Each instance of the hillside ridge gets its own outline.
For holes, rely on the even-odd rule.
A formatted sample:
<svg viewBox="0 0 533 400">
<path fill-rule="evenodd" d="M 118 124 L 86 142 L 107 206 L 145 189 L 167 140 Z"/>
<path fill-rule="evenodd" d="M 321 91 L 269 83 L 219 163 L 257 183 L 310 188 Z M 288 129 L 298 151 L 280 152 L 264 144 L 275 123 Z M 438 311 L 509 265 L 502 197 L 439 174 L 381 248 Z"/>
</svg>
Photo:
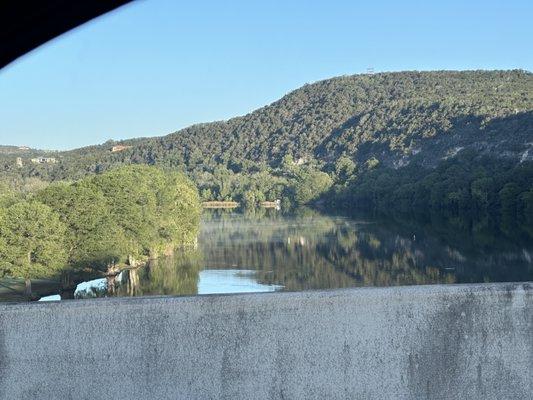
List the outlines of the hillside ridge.
<svg viewBox="0 0 533 400">
<path fill-rule="evenodd" d="M 40 176 L 50 179 L 65 179 L 105 170 L 117 164 L 128 163 L 160 164 L 164 166 L 194 169 L 200 164 L 207 169 L 220 164 L 265 163 L 275 167 L 287 155 L 303 162 L 313 159 L 325 165 L 344 155 L 361 164 L 373 159 L 389 167 L 398 168 L 414 162 L 431 167 L 465 149 L 473 149 L 481 155 L 488 155 L 521 161 L 533 159 L 533 73 L 521 70 L 501 71 L 412 71 L 340 76 L 311 83 L 290 92 L 276 101 L 245 115 L 222 121 L 196 124 L 164 136 L 113 141 L 55 154 L 59 161 L 55 166 L 35 166 L 25 169 L 25 174 Z M 123 151 L 111 152 L 111 147 L 118 145 L 132 146 Z M 9 162 L 4 161 L 5 169 L 9 169 Z"/>
</svg>

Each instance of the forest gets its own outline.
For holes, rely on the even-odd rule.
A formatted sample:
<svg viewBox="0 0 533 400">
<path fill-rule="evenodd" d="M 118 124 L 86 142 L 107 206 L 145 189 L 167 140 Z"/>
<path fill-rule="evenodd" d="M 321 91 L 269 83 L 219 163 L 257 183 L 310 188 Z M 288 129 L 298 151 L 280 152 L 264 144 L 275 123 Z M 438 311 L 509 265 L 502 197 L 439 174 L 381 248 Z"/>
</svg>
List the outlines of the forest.
<svg viewBox="0 0 533 400">
<path fill-rule="evenodd" d="M 358 176 L 352 176 L 336 185 L 325 195 L 329 208 L 341 209 L 349 211 L 364 210 L 379 214 L 392 215 L 410 215 L 414 217 L 432 214 L 446 216 L 457 216 L 476 221 L 484 220 L 499 227 L 506 233 L 515 237 L 521 234 L 533 239 L 533 162 L 516 163 L 491 157 L 479 157 L 475 152 L 469 151 L 442 162 L 435 168 L 428 168 L 415 164 L 398 169 L 378 167 Z"/>
<path fill-rule="evenodd" d="M 466 217 L 498 226 L 502 231 L 533 238 L 533 74 L 526 71 L 448 71 L 365 74 L 338 77 L 303 86 L 273 103 L 244 116 L 216 122 L 195 125 L 162 137 L 133 139 L 60 152 L 5 146 L 0 147 L 1 217 L 0 274 L 23 277 L 27 280 L 45 270 L 56 274 L 64 265 L 106 271 L 116 265 L 131 263 L 166 252 L 172 245 L 193 243 L 199 221 L 200 201 L 233 200 L 250 209 L 265 201 L 280 200 L 284 211 L 305 205 L 324 210 L 350 213 L 363 210 L 378 214 L 399 215 L 432 214 Z"/>
<path fill-rule="evenodd" d="M 123 268 L 138 266 L 162 254 L 171 254 L 177 246 L 195 246 L 199 226 L 200 206 L 197 190 L 190 180 L 179 172 L 165 172 L 155 167 L 137 165 L 121 167 L 105 173 L 88 177 L 72 183 L 59 182 L 28 193 L 3 188 L 0 199 L 0 277 L 23 278 L 26 284 L 26 295 L 31 298 L 31 280 L 36 278 L 57 277 L 66 272 L 89 272 L 96 275 L 115 275 Z"/>
<path fill-rule="evenodd" d="M 0 149 L 0 170 L 5 175 L 39 178 L 46 181 L 78 179 L 88 174 L 99 173 L 122 164 L 153 164 L 190 173 L 206 172 L 212 175 L 217 167 L 221 165 L 235 172 L 278 167 L 285 156 L 290 156 L 299 164 L 317 162 L 320 169 L 330 169 L 339 157 L 347 157 L 360 165 L 377 162 L 388 167 L 398 168 L 414 162 L 433 168 L 444 158 L 452 157 L 462 149 L 473 149 L 480 154 L 519 160 L 524 156 L 530 160 L 533 156 L 529 152 L 533 126 L 533 73 L 519 70 L 508 71 L 465 71 L 399 72 L 342 76 L 306 85 L 287 94 L 277 101 L 244 116 L 222 121 L 195 125 L 161 137 L 131 139 L 117 142 L 112 140 L 102 144 L 63 152 L 45 152 L 24 147 Z M 51 164 L 31 163 L 31 159 L 38 156 L 55 158 L 58 162 Z M 15 163 L 18 156 L 22 165 Z"/>
</svg>

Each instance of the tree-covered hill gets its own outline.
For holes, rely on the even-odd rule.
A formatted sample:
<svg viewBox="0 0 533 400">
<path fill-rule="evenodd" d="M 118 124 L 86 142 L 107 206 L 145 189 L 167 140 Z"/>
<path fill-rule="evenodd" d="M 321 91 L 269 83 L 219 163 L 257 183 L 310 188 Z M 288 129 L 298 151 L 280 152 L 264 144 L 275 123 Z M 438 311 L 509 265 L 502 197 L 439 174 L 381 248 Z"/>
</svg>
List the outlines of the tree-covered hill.
<svg viewBox="0 0 533 400">
<path fill-rule="evenodd" d="M 270 163 L 279 161 L 288 153 L 296 159 L 316 158 L 328 162 L 345 153 L 361 163 L 373 157 L 387 164 L 403 165 L 417 153 L 428 164 L 436 164 L 440 159 L 456 152 L 458 148 L 476 144 L 483 151 L 500 153 L 507 150 L 509 156 L 517 157 L 527 150 L 526 143 L 533 138 L 533 123 L 531 116 L 522 114 L 533 109 L 533 74 L 518 71 L 506 72 L 414 72 L 359 75 L 335 78 L 304 86 L 272 104 L 243 117 L 232 119 L 226 122 L 198 125 L 153 141 L 149 146 L 153 152 L 152 157 L 157 158 L 160 148 L 184 158 L 184 162 L 197 161 L 199 155 L 206 159 L 215 154 L 224 158 L 245 159 Z M 507 120 L 492 129 L 485 129 L 490 122 L 500 121 L 503 117 Z"/>
<path fill-rule="evenodd" d="M 99 172 L 121 163 L 147 163 L 192 170 L 199 167 L 206 170 L 222 163 L 233 170 L 245 168 L 251 163 L 265 163 L 276 167 L 287 154 L 300 163 L 315 159 L 325 169 L 344 154 L 359 165 L 379 163 L 394 169 L 414 162 L 431 167 L 465 149 L 473 149 L 479 154 L 506 158 L 517 162 L 533 159 L 533 73 L 517 70 L 512 71 L 453 71 L 380 73 L 338 77 L 303 86 L 271 104 L 244 116 L 224 121 L 195 125 L 163 137 L 137 139 L 103 144 L 54 154 L 58 161 L 55 165 L 36 165 L 26 160 L 20 172 L 25 176 L 37 176 L 49 180 L 78 178 L 88 173 Z M 16 171 L 13 153 L 1 156 L 3 171 Z M 112 147 L 118 145 L 132 146 L 121 151 L 111 152 Z"/>
</svg>

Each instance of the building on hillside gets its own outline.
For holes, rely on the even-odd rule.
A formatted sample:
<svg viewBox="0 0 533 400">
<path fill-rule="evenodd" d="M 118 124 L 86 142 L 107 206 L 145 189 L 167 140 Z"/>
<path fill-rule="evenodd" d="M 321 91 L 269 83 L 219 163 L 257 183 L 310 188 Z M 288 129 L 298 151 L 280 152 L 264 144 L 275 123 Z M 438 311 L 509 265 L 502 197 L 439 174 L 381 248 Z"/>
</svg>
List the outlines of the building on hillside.
<svg viewBox="0 0 533 400">
<path fill-rule="evenodd" d="M 27 146 L 20 146 L 19 145 L 18 150 L 26 151 L 31 149 Z"/>
<path fill-rule="evenodd" d="M 20 168 L 23 167 L 23 162 L 21 157 L 17 157 L 16 160 L 16 166 Z"/>
<path fill-rule="evenodd" d="M 37 164 L 53 164 L 57 162 L 56 158 L 52 157 L 39 157 L 37 158 L 32 158 L 31 161 L 32 163 Z"/>
<path fill-rule="evenodd" d="M 116 145 L 111 148 L 111 152 L 114 152 L 112 153 L 123 151 L 132 147 L 133 146 L 121 145 Z"/>
</svg>

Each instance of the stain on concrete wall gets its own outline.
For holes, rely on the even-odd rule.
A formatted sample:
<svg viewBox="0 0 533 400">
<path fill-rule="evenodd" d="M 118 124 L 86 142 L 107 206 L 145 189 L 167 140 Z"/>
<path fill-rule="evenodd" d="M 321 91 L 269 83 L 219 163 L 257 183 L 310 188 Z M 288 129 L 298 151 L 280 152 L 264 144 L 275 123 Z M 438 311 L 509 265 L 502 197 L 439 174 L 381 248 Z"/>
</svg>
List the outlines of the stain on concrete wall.
<svg viewBox="0 0 533 400">
<path fill-rule="evenodd" d="M 145 398 L 168 399 L 472 399 L 531 399 L 533 391 L 533 292 L 531 284 L 460 285 L 354 289 L 319 292 L 284 293 L 164 298 L 101 299 L 45 304 L 0 305 L 0 399 L 84 399 L 105 398 L 122 399 Z"/>
</svg>

